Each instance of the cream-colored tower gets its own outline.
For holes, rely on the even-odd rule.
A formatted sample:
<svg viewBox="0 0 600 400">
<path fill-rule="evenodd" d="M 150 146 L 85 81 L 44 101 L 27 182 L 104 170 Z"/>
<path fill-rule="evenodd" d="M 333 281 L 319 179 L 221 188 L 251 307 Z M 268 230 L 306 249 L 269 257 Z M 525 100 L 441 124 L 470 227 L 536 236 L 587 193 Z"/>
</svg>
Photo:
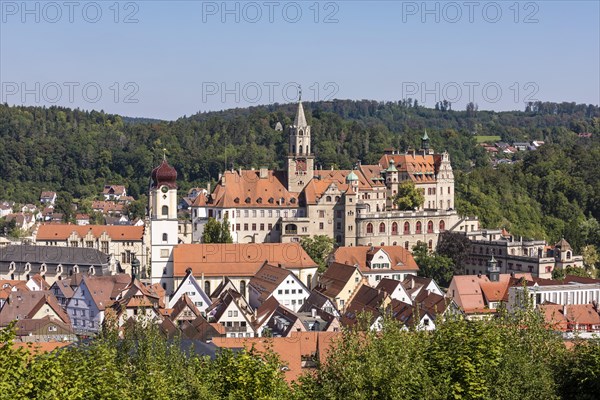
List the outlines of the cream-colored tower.
<svg viewBox="0 0 600 400">
<path fill-rule="evenodd" d="M 314 176 L 314 156 L 312 152 L 311 141 L 311 127 L 307 124 L 302 103 L 299 100 L 297 112 L 293 125 L 289 127 L 289 148 L 287 173 L 288 173 L 287 185 L 289 192 L 301 192 L 306 185 Z"/>
<path fill-rule="evenodd" d="M 175 169 L 169 165 L 165 158 L 159 166 L 153 170 L 149 196 L 150 208 L 149 206 L 151 239 L 151 283 L 159 283 L 170 293 L 174 292 L 173 281 L 173 266 L 172 253 L 173 249 L 178 243 L 177 196 L 177 187 L 176 183 L 177 173 Z"/>
</svg>

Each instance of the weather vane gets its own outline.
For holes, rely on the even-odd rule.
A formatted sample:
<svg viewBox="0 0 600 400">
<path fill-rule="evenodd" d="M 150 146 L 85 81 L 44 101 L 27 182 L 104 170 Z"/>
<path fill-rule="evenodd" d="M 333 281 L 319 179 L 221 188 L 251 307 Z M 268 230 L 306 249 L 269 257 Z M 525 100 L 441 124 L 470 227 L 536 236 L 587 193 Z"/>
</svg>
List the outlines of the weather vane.
<svg viewBox="0 0 600 400">
<path fill-rule="evenodd" d="M 167 161 L 166 160 L 166 148 L 163 148 L 163 160 Z"/>
</svg>

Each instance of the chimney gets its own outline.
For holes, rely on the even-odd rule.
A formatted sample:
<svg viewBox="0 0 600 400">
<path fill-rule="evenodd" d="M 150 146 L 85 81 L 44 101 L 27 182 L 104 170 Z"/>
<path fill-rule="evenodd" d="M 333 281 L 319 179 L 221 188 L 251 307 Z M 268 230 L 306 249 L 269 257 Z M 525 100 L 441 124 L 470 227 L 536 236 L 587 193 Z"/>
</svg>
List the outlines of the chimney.
<svg viewBox="0 0 600 400">
<path fill-rule="evenodd" d="M 268 176 L 268 171 L 266 167 L 261 167 L 259 173 L 259 178 L 262 179 L 266 179 Z"/>
<path fill-rule="evenodd" d="M 211 182 L 207 183 L 207 195 L 210 194 L 211 194 L 211 183 L 209 183 Z"/>
<path fill-rule="evenodd" d="M 311 310 L 311 316 L 312 318 L 316 318 L 317 311 L 316 308 L 313 307 Z"/>
</svg>

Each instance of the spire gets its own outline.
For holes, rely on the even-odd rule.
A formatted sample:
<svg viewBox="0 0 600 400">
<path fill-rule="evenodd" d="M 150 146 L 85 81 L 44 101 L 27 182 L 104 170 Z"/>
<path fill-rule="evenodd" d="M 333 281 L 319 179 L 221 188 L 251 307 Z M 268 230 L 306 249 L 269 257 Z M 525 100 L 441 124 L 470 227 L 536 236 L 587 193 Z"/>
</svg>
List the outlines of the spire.
<svg viewBox="0 0 600 400">
<path fill-rule="evenodd" d="M 422 140 L 429 140 L 429 139 L 426 129 L 424 131 L 424 136 L 423 134 Z"/>
<path fill-rule="evenodd" d="M 294 126 L 297 127 L 303 127 L 307 126 L 307 124 L 303 107 L 301 100 L 301 96 L 302 92 L 301 88 L 299 88 L 299 94 L 298 107 L 294 122 Z"/>
</svg>

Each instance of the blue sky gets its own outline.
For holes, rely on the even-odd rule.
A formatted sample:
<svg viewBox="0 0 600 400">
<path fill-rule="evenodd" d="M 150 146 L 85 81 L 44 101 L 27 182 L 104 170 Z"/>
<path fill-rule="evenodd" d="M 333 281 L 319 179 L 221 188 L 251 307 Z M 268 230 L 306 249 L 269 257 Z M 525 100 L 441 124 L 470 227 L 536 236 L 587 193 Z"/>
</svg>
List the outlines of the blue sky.
<svg viewBox="0 0 600 400">
<path fill-rule="evenodd" d="M 600 104 L 600 1 L 479 2 L 345 1 L 276 1 L 238 2 L 187 1 L 79 2 L 28 2 L 0 0 L 0 101 L 12 104 L 43 105 L 55 104 L 86 109 L 98 109 L 130 116 L 172 119 L 197 112 L 295 100 L 298 84 L 302 85 L 304 100 L 353 99 L 397 100 L 409 96 L 428 106 L 445 99 L 453 103 L 453 109 L 462 109 L 470 99 L 482 109 L 523 110 L 525 100 L 564 101 Z"/>
</svg>

